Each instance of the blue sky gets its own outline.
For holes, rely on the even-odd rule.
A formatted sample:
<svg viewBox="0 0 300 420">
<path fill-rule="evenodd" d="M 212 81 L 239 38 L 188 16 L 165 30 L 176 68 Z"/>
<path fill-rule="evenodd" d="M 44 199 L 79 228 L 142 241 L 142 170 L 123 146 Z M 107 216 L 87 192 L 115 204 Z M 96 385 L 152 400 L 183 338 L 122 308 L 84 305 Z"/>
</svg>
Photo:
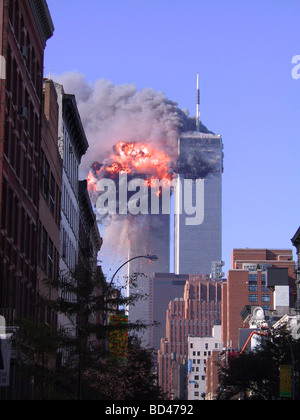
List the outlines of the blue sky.
<svg viewBox="0 0 300 420">
<path fill-rule="evenodd" d="M 193 116 L 196 110 L 196 74 L 200 73 L 201 93 L 201 120 L 211 130 L 222 135 L 224 145 L 223 210 L 223 258 L 226 263 L 225 272 L 230 268 L 230 256 L 233 248 L 293 248 L 290 240 L 300 225 L 299 161 L 300 115 L 300 81 L 292 78 L 292 57 L 300 53 L 300 0 L 108 0 L 47 0 L 55 28 L 54 37 L 48 41 L 45 56 L 45 75 L 62 73 L 75 70 L 85 75 L 86 79 L 92 83 L 101 78 L 107 79 L 116 84 L 134 83 L 138 89 L 151 88 L 162 92 L 171 100 L 177 102 L 181 109 L 187 108 Z"/>
</svg>

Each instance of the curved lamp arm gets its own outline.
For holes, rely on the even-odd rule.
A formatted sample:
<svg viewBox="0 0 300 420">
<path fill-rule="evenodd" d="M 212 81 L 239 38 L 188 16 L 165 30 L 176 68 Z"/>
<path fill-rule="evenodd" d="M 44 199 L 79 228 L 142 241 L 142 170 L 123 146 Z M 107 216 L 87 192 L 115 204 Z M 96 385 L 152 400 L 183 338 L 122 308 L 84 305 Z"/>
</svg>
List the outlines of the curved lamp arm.
<svg viewBox="0 0 300 420">
<path fill-rule="evenodd" d="M 134 260 L 137 259 L 143 258 L 148 259 L 151 261 L 155 261 L 159 259 L 158 258 L 156 255 L 145 255 L 147 256 L 142 255 L 141 256 L 137 256 L 130 259 L 120 266 L 117 270 L 112 277 L 110 284 L 112 284 L 114 279 L 117 274 L 125 265 Z"/>
</svg>

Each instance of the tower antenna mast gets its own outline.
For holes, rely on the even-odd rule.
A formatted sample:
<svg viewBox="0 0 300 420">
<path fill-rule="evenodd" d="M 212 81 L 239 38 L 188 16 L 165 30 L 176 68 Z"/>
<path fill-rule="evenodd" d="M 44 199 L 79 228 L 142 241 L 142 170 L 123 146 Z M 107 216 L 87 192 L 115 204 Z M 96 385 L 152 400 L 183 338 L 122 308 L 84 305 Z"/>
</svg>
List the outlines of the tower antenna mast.
<svg viewBox="0 0 300 420">
<path fill-rule="evenodd" d="M 197 75 L 197 99 L 196 116 L 196 129 L 199 133 L 200 129 L 200 95 L 199 78 L 199 72 Z"/>
</svg>

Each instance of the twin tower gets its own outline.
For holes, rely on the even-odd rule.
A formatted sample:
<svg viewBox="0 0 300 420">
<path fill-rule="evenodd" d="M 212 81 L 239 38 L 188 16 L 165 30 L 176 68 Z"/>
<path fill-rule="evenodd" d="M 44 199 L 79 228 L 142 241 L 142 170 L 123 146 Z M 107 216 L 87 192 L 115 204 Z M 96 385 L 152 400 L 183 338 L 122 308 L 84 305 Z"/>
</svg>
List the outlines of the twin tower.
<svg viewBox="0 0 300 420">
<path fill-rule="evenodd" d="M 156 273 L 173 273 L 177 275 L 200 274 L 210 275 L 213 261 L 222 261 L 222 184 L 223 162 L 223 145 L 221 136 L 209 133 L 203 133 L 199 131 L 183 132 L 178 141 L 179 165 L 181 169 L 179 173 L 181 187 L 175 190 L 173 197 L 170 215 L 146 215 L 142 226 L 143 234 L 139 235 L 140 240 L 131 242 L 130 251 L 130 258 L 145 252 L 149 254 L 156 255 L 160 258 L 150 265 L 137 260 L 128 266 L 128 275 L 135 273 L 142 272 L 151 278 Z M 192 193 L 192 202 L 195 212 L 201 213 L 200 224 L 188 224 L 184 208 L 185 191 L 187 187 Z M 142 301 L 129 309 L 129 318 L 132 323 L 138 320 L 149 321 L 148 317 L 149 309 L 146 301 Z M 145 278 L 139 282 L 138 290 L 134 291 L 151 297 L 151 282 Z"/>
</svg>

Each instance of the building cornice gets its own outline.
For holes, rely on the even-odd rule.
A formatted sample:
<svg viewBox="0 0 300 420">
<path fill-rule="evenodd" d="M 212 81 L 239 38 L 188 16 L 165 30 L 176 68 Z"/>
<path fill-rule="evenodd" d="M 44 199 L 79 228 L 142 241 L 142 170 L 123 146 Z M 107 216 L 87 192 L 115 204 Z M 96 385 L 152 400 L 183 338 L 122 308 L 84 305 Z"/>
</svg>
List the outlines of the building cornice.
<svg viewBox="0 0 300 420">
<path fill-rule="evenodd" d="M 291 241 L 295 247 L 299 247 L 300 243 L 300 226 L 297 231 L 291 240 Z"/>
<path fill-rule="evenodd" d="M 75 95 L 71 94 L 63 94 L 63 110 L 64 118 L 67 123 L 72 135 L 72 140 L 75 147 L 75 150 L 79 159 L 85 154 L 89 146 L 82 123 L 79 112 L 77 107 Z"/>
<path fill-rule="evenodd" d="M 30 4 L 36 23 L 44 48 L 47 40 L 51 38 L 54 32 L 54 27 L 53 23 L 48 7 L 46 0 L 29 0 Z"/>
</svg>

